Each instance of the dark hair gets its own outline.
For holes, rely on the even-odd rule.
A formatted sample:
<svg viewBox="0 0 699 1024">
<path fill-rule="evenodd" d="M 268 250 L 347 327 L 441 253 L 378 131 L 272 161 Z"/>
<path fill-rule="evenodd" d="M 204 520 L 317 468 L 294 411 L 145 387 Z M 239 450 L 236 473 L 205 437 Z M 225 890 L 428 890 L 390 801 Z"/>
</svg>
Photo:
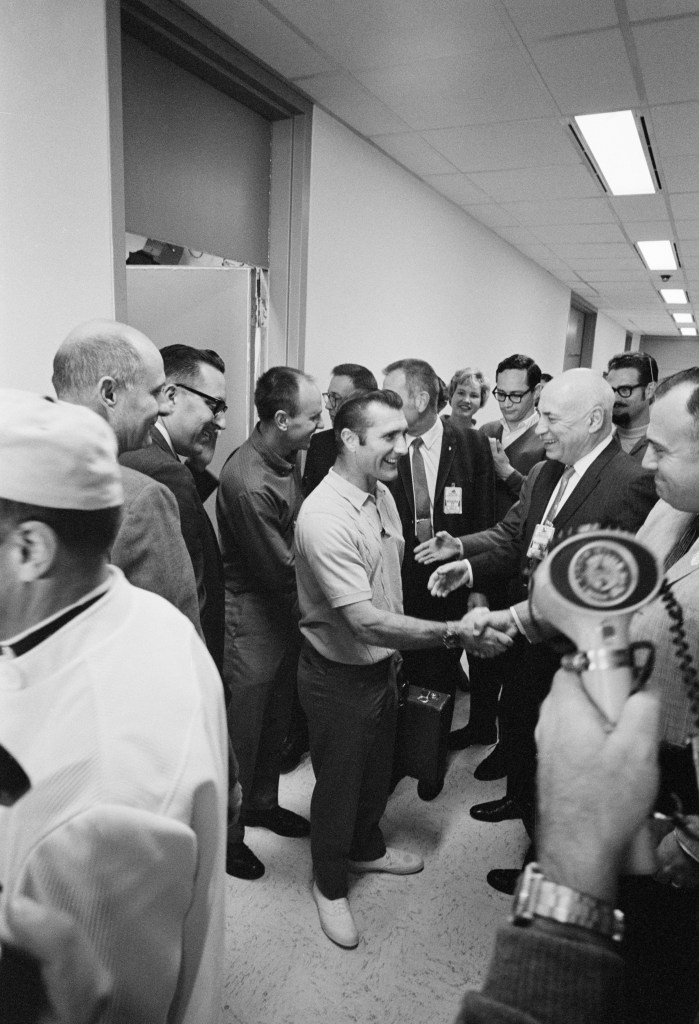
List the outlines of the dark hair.
<svg viewBox="0 0 699 1024">
<path fill-rule="evenodd" d="M 496 371 L 496 381 L 499 374 L 507 370 L 525 370 L 527 373 L 527 387 L 533 390 L 541 381 L 541 372 L 540 368 L 533 358 L 522 354 L 514 354 L 502 360 L 497 366 Z"/>
<path fill-rule="evenodd" d="M 398 394 L 391 390 L 376 389 L 366 392 L 354 392 L 343 401 L 336 414 L 333 426 L 334 435 L 338 451 L 342 451 L 343 445 L 341 434 L 343 429 L 350 429 L 358 435 L 361 444 L 365 443 L 367 429 L 370 425 L 368 410 L 372 404 L 379 404 L 395 410 L 400 410 L 403 406 L 402 400 Z"/>
<path fill-rule="evenodd" d="M 163 348 L 159 351 L 163 359 L 165 375 L 168 380 L 177 379 L 192 383 L 198 379 L 200 371 L 198 367 L 202 364 L 210 365 L 221 373 L 225 373 L 225 364 L 223 360 L 214 350 L 204 349 L 199 349 L 183 344 L 173 344 Z"/>
<path fill-rule="evenodd" d="M 448 398 L 450 402 L 458 386 L 468 382 L 472 382 L 479 387 L 481 396 L 481 407 L 485 404 L 491 392 L 490 384 L 487 378 L 480 370 L 471 367 L 467 367 L 460 370 L 457 370 L 451 379 L 448 389 Z"/>
<path fill-rule="evenodd" d="M 59 399 L 69 396 L 83 396 L 93 389 L 102 376 L 107 375 L 113 378 L 118 387 L 127 389 L 135 386 L 143 373 L 144 366 L 139 354 L 129 341 L 107 334 L 103 338 L 98 335 L 63 344 L 54 356 L 52 382 Z"/>
<path fill-rule="evenodd" d="M 0 539 L 4 540 L 11 531 L 22 522 L 33 520 L 43 522 L 55 532 L 60 543 L 74 553 L 91 556 L 107 554 L 112 546 L 121 522 L 121 506 L 91 511 L 68 509 L 56 509 L 0 498 Z"/>
<path fill-rule="evenodd" d="M 351 379 L 354 389 L 363 391 L 376 390 L 378 386 L 376 379 L 371 371 L 365 367 L 359 364 L 349 363 L 344 363 L 336 366 L 332 369 L 332 375 L 337 376 L 345 376 Z"/>
<path fill-rule="evenodd" d="M 676 388 L 687 383 L 695 386 L 688 398 L 685 407 L 694 421 L 695 435 L 699 438 L 699 367 L 695 366 L 678 372 L 662 380 L 655 391 L 655 399 L 658 400 Z"/>
<path fill-rule="evenodd" d="M 411 397 L 417 392 L 426 391 L 429 397 L 429 406 L 432 410 L 437 411 L 440 392 L 439 377 L 430 365 L 424 360 L 408 358 L 390 363 L 383 371 L 385 375 L 400 370 L 404 372 L 407 386 Z"/>
<path fill-rule="evenodd" d="M 282 410 L 291 416 L 296 415 L 298 408 L 298 398 L 300 383 L 302 379 L 312 382 L 312 378 L 299 369 L 287 366 L 276 366 L 269 369 L 259 377 L 256 383 L 254 395 L 254 401 L 260 421 L 267 422 L 273 420 L 276 412 Z"/>
<path fill-rule="evenodd" d="M 541 383 L 544 384 L 549 382 L 553 379 L 553 375 L 545 372 L 541 372 Z"/>
<path fill-rule="evenodd" d="M 609 361 L 607 371 L 625 369 L 635 369 L 638 373 L 638 383 L 647 386 L 650 382 L 658 382 L 658 369 L 656 360 L 650 355 L 640 351 L 615 354 Z"/>
</svg>

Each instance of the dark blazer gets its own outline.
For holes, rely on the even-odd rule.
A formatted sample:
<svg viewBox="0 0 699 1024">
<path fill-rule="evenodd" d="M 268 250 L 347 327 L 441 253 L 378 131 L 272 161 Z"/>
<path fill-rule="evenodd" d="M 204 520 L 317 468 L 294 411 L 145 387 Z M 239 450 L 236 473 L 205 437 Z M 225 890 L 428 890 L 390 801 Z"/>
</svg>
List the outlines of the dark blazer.
<svg viewBox="0 0 699 1024">
<path fill-rule="evenodd" d="M 312 437 L 307 455 L 302 480 L 303 495 L 307 497 L 324 478 L 334 463 L 337 456 L 337 448 L 333 428 L 315 433 Z"/>
<path fill-rule="evenodd" d="M 435 492 L 433 523 L 435 533 L 444 530 L 455 536 L 483 530 L 494 523 L 494 473 L 491 453 L 487 440 L 476 430 L 456 428 L 445 422 Z M 413 552 L 417 543 L 414 533 L 414 497 L 409 453 L 400 458 L 398 463 L 399 477 L 389 485 L 396 502 L 401 520 L 405 542 L 405 551 L 402 568 L 404 607 L 406 614 L 442 621 L 463 616 L 468 593 L 456 591 L 446 599 L 431 597 L 426 586 L 434 567 L 421 565 L 415 562 Z M 444 488 L 453 485 L 460 487 L 462 492 L 462 511 L 457 514 L 444 512 Z"/>
<path fill-rule="evenodd" d="M 529 565 L 527 551 L 536 525 L 542 521 L 543 514 L 564 470 L 563 463 L 546 459 L 538 464 L 529 473 L 522 488 L 520 499 L 500 522 L 490 530 L 461 537 L 465 557 L 470 561 L 474 579 L 474 589 L 478 590 L 497 580 L 508 580 L 508 599 L 511 604 L 525 599 L 527 595 Z M 563 506 L 553 523 L 557 534 L 590 524 L 612 527 L 636 533 L 657 500 L 652 473 L 643 470 L 636 459 L 624 453 L 615 437 L 594 461 Z"/>
<path fill-rule="evenodd" d="M 175 496 L 179 509 L 182 535 L 191 559 L 197 588 L 202 629 L 207 646 L 218 668 L 222 669 L 225 603 L 222 559 L 215 531 L 201 500 L 192 472 L 174 455 L 160 431 L 154 427 L 151 432 L 152 443 L 149 447 L 120 455 L 120 462 L 157 480 L 169 488 Z"/>
<path fill-rule="evenodd" d="M 535 425 L 533 425 L 521 435 L 505 450 L 513 470 L 506 480 L 501 480 L 496 475 L 496 517 L 498 521 L 503 518 L 513 503 L 518 500 L 523 482 L 529 472 L 537 463 L 545 458 L 545 450 L 542 442 L 535 432 Z M 479 429 L 487 437 L 501 441 L 503 432 L 502 420 L 485 422 Z"/>
</svg>

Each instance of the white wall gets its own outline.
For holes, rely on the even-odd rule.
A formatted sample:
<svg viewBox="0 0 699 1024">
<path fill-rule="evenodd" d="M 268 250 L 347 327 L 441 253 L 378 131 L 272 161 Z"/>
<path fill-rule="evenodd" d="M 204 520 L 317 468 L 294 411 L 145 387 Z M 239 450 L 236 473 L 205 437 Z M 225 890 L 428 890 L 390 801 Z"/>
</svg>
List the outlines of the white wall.
<svg viewBox="0 0 699 1024">
<path fill-rule="evenodd" d="M 699 338 L 694 338 L 659 336 L 655 337 L 645 336 L 641 338 L 640 348 L 655 358 L 658 364 L 658 372 L 661 379 L 674 373 L 687 368 L 699 365 Z"/>
<path fill-rule="evenodd" d="M 626 332 L 625 328 L 621 326 L 602 313 L 598 312 L 596 322 L 592 363 L 592 368 L 601 371 L 605 371 L 610 358 L 614 355 L 624 351 Z"/>
<path fill-rule="evenodd" d="M 477 222 L 322 111 L 315 110 L 312 145 L 305 359 L 305 367 L 326 388 L 330 369 L 338 362 L 355 361 L 369 366 L 380 379 L 381 368 L 394 359 L 412 356 L 426 358 L 447 382 L 456 368 L 471 364 L 492 375 L 498 360 L 517 350 L 534 356 L 550 372 L 561 371 L 571 291 Z"/>
<path fill-rule="evenodd" d="M 53 353 L 66 333 L 78 322 L 96 316 L 114 317 L 119 311 L 118 290 L 120 273 L 115 261 L 114 231 L 123 238 L 123 223 L 119 195 L 113 197 L 110 128 L 110 70 L 118 76 L 118 66 L 109 67 L 107 28 L 118 22 L 118 7 L 108 0 L 4 0 L 0 5 L 0 133 L 3 155 L 0 171 L 0 205 L 3 246 L 0 267 L 0 385 L 48 391 Z M 118 261 L 123 268 L 123 240 L 118 247 Z M 115 126 L 116 135 L 120 144 L 120 128 Z"/>
</svg>

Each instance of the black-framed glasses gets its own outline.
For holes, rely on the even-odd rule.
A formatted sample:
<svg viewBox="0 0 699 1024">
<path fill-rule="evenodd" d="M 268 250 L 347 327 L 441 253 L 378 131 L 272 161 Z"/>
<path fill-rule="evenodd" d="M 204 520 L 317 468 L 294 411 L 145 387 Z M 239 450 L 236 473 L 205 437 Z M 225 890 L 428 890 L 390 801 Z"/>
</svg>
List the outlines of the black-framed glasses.
<svg viewBox="0 0 699 1024">
<path fill-rule="evenodd" d="M 221 414 L 225 414 L 228 408 L 227 404 L 222 399 L 218 399 L 204 393 L 188 385 L 178 382 L 173 382 L 177 386 L 197 395 L 202 398 L 212 413 L 215 418 Z"/>
<path fill-rule="evenodd" d="M 621 398 L 629 398 L 635 389 L 640 388 L 645 388 L 646 385 L 639 383 L 635 385 L 622 385 L 618 387 L 612 387 L 612 391 Z"/>
<path fill-rule="evenodd" d="M 517 405 L 520 404 L 525 395 L 531 392 L 531 388 L 525 390 L 520 392 L 505 392 L 496 387 L 493 391 L 492 394 L 496 401 L 501 404 L 508 400 L 513 404 Z"/>
<path fill-rule="evenodd" d="M 334 407 L 338 405 L 343 399 L 343 396 L 331 391 L 332 392 L 322 393 L 322 397 L 327 405 Z"/>
</svg>

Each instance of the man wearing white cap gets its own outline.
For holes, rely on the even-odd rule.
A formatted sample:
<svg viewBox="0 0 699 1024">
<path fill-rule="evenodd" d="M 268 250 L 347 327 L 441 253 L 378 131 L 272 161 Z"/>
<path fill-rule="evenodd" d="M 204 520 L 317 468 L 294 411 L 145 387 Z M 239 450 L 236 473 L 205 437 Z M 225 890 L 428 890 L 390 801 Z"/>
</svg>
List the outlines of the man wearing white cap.
<svg viewBox="0 0 699 1024">
<path fill-rule="evenodd" d="M 115 982 L 103 1021 L 133 1024 L 212 1024 L 219 1019 L 223 932 L 227 738 L 220 680 L 207 650 L 187 620 L 163 598 L 132 586 L 106 558 L 119 523 L 122 489 L 114 435 L 104 420 L 87 409 L 17 391 L 0 390 L 0 743 L 25 770 L 31 788 L 10 807 L 0 807 L 0 924 L 6 915 L 3 900 L 23 895 L 71 916 Z"/>
</svg>

